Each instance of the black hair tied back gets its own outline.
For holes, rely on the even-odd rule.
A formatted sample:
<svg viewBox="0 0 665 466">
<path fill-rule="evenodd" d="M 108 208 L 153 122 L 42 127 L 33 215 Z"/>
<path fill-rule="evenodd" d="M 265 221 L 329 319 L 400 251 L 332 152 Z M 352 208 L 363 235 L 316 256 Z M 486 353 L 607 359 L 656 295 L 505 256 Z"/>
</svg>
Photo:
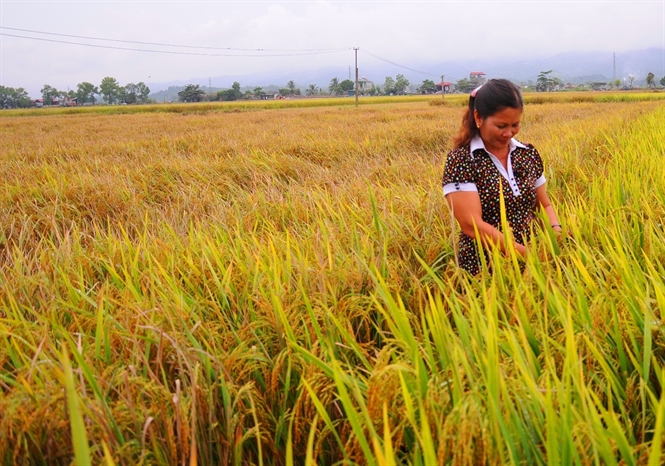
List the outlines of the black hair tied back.
<svg viewBox="0 0 665 466">
<path fill-rule="evenodd" d="M 479 115 L 483 119 L 493 115 L 506 108 L 523 109 L 523 101 L 521 93 L 518 87 L 513 83 L 506 79 L 491 79 L 471 92 L 469 99 L 469 105 L 462 120 L 462 125 L 458 134 L 453 141 L 455 147 L 460 147 L 470 143 L 471 139 L 478 134 L 478 129 L 475 122 L 474 111 L 477 111 Z"/>
</svg>

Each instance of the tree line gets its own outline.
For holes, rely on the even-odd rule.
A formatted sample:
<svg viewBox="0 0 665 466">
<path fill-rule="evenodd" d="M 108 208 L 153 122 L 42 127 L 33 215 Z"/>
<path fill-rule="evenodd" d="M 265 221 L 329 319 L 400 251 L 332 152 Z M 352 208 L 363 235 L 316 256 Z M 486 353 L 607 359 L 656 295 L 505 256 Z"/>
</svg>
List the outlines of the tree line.
<svg viewBox="0 0 665 466">
<path fill-rule="evenodd" d="M 538 74 L 536 83 L 535 90 L 540 92 L 551 91 L 563 85 L 564 84 L 562 80 L 551 75 L 554 70 L 550 70 L 546 71 L 542 71 Z M 618 78 L 613 81 L 611 81 L 606 84 L 604 82 L 590 83 L 593 88 L 600 88 L 606 86 L 610 88 L 620 88 L 622 81 Z M 645 78 L 645 81 L 648 88 L 656 88 L 656 78 L 653 72 L 649 72 Z M 628 86 L 624 85 L 624 89 L 632 89 L 635 76 L 629 74 L 628 79 Z M 665 86 L 665 75 L 660 81 L 661 86 Z"/>
<path fill-rule="evenodd" d="M 243 92 L 241 90 L 241 86 L 239 82 L 234 82 L 230 89 L 223 89 L 213 93 L 207 92 L 197 84 L 187 84 L 178 94 L 178 100 L 181 102 L 222 101 L 234 101 L 243 99 L 247 100 L 273 94 L 278 94 L 285 97 L 302 95 L 301 89 L 297 87 L 295 82 L 292 80 L 287 83 L 286 87 L 280 89 L 276 92 L 271 93 L 265 90 L 261 87 L 256 87 L 252 90 L 248 89 Z M 310 85 L 306 92 L 307 95 L 312 95 L 319 89 L 314 85 Z"/>
<path fill-rule="evenodd" d="M 212 93 L 208 93 L 199 84 L 187 84 L 178 94 L 178 101 L 183 102 L 224 101 L 247 100 L 261 98 L 268 95 L 276 95 L 284 97 L 301 96 L 303 92 L 294 81 L 290 79 L 285 87 L 281 87 L 275 92 L 266 91 L 263 87 L 258 86 L 252 89 L 248 89 L 242 92 L 240 83 L 234 82 L 230 89 L 225 89 Z M 382 88 L 373 84 L 369 89 L 362 90 L 360 94 L 371 95 L 395 95 L 406 94 L 411 82 L 399 73 L 396 78 L 386 77 Z M 341 80 L 335 76 L 330 82 L 327 90 L 319 87 L 315 84 L 310 84 L 303 93 L 308 96 L 325 95 L 339 96 L 346 95 L 355 89 L 355 82 L 349 79 Z M 435 82 L 425 80 L 422 86 L 418 88 L 418 92 L 429 93 L 435 93 L 437 89 Z"/>
<path fill-rule="evenodd" d="M 86 103 L 95 104 L 98 96 L 108 104 L 138 104 L 149 103 L 150 88 L 143 82 L 135 83 L 129 83 L 123 86 L 113 77 L 104 77 L 98 87 L 89 82 L 82 82 L 77 84 L 77 89 L 65 91 L 56 88 L 48 84 L 44 85 L 40 91 L 44 105 L 52 105 L 61 99 L 76 101 L 78 105 Z M 25 108 L 31 106 L 32 100 L 24 88 L 15 88 L 0 86 L 0 108 Z"/>
<path fill-rule="evenodd" d="M 106 104 L 142 104 L 152 102 L 149 97 L 150 89 L 144 82 L 130 83 L 123 86 L 113 77 L 104 77 L 98 87 L 88 82 L 78 83 L 76 90 L 61 91 L 47 84 L 40 90 L 44 105 L 52 105 L 56 99 L 76 99 L 78 104 L 90 103 L 95 104 L 99 95 Z M 221 101 L 260 98 L 269 94 L 261 87 L 256 87 L 252 90 L 248 89 L 242 93 L 239 82 L 234 82 L 230 89 L 224 89 L 210 95 L 198 85 L 189 84 L 181 91 L 177 93 L 180 102 Z M 374 85 L 359 92 L 364 95 L 401 95 L 406 94 L 411 83 L 400 73 L 394 78 L 387 76 L 383 83 L 383 87 Z M 32 101 L 24 88 L 5 87 L 0 85 L 0 108 L 22 108 L 29 107 Z M 564 81 L 552 75 L 553 70 L 539 72 L 534 88 L 538 91 L 551 91 L 562 85 Z M 329 95 L 337 96 L 346 95 L 355 89 L 355 82 L 349 79 L 341 80 L 334 76 L 331 80 L 327 89 Z M 279 88 L 275 94 L 285 97 L 302 95 L 302 91 L 292 79 L 283 88 Z M 434 80 L 425 79 L 417 89 L 418 94 L 433 94 L 439 90 Z M 479 84 L 471 79 L 464 78 L 456 81 L 456 89 L 461 92 L 469 92 Z M 306 96 L 325 95 L 325 90 L 311 83 L 305 91 Z M 656 87 L 656 76 L 650 71 L 645 79 L 647 87 L 652 88 Z M 620 87 L 622 81 L 618 80 L 606 84 L 610 87 Z M 628 87 L 632 89 L 635 78 L 632 74 L 628 78 Z M 658 81 L 665 87 L 665 76 Z"/>
<path fill-rule="evenodd" d="M 95 104 L 97 100 L 96 96 L 100 96 L 104 102 L 110 105 L 119 103 L 124 104 L 134 104 L 149 103 L 150 88 L 142 82 L 136 84 L 130 83 L 123 86 L 113 77 L 104 77 L 98 87 L 89 82 L 84 82 L 78 83 L 76 91 L 72 90 L 68 91 L 61 91 L 47 84 L 46 83 L 40 91 L 45 105 L 52 105 L 55 99 L 61 98 L 66 99 L 76 99 L 79 104 L 89 103 Z"/>
<path fill-rule="evenodd" d="M 31 100 L 26 90 L 21 87 L 17 88 L 7 87 L 0 85 L 0 108 L 24 108 L 30 105 Z"/>
<path fill-rule="evenodd" d="M 376 95 L 401 95 L 406 94 L 411 83 L 401 74 L 397 74 L 395 78 L 388 76 L 384 79 L 383 88 L 374 84 L 368 89 L 360 90 L 359 93 L 373 96 Z M 328 90 L 331 95 L 345 95 L 355 89 L 355 82 L 349 79 L 341 81 L 336 77 L 329 82 Z M 436 85 L 434 85 L 434 91 L 436 91 Z"/>
</svg>

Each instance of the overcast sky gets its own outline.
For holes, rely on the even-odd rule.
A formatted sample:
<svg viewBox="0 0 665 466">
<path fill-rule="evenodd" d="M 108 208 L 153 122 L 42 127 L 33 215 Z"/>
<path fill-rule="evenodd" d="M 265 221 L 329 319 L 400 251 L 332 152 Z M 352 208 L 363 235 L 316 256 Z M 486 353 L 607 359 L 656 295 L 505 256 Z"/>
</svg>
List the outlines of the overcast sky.
<svg viewBox="0 0 665 466">
<path fill-rule="evenodd" d="M 77 82 L 88 81 L 98 85 L 104 76 L 114 76 L 122 84 L 129 82 L 165 82 L 196 77 L 250 74 L 260 72 L 270 74 L 338 66 L 344 69 L 353 62 L 353 47 L 361 47 L 359 56 L 366 64 L 378 60 L 367 52 L 402 65 L 424 68 L 429 63 L 471 59 L 527 59 L 574 51 L 596 51 L 617 52 L 654 47 L 665 47 L 665 0 L 595 1 L 568 0 L 478 1 L 297 1 L 283 2 L 261 1 L 60 1 L 0 0 L 0 34 L 118 47 L 205 54 L 254 55 L 249 57 L 179 55 L 98 48 L 0 35 L 0 84 L 13 87 L 25 87 L 34 97 L 46 82 L 59 89 L 76 88 Z M 94 40 L 13 30 L 8 28 L 117 40 L 208 47 L 228 47 L 238 49 L 266 49 L 263 53 L 248 51 L 182 48 Z M 326 53 L 308 54 L 312 49 L 345 49 Z"/>
</svg>

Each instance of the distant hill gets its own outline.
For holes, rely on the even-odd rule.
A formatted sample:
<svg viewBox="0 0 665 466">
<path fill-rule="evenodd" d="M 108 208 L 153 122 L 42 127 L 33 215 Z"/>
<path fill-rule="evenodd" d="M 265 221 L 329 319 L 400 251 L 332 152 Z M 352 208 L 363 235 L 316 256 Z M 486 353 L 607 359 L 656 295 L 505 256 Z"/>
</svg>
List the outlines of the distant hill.
<svg viewBox="0 0 665 466">
<path fill-rule="evenodd" d="M 537 74 L 541 71 L 554 70 L 553 74 L 565 82 L 580 83 L 586 83 L 592 81 L 610 81 L 613 76 L 613 58 L 612 53 L 590 53 L 573 52 L 558 54 L 550 57 L 534 60 L 501 64 L 502 63 L 487 63 L 485 72 L 492 76 L 503 76 L 520 81 L 535 81 Z M 653 72 L 658 76 L 665 74 L 665 48 L 651 48 L 649 49 L 616 53 L 616 75 L 618 79 L 627 78 L 630 74 L 635 77 L 635 84 L 644 84 L 646 76 L 649 72 Z"/>
<path fill-rule="evenodd" d="M 395 77 L 399 72 L 410 80 L 414 89 L 426 78 L 439 82 L 441 73 L 445 75 L 445 80 L 453 82 L 468 77 L 471 71 L 484 71 L 489 78 L 502 77 L 519 82 L 534 82 L 541 71 L 553 70 L 553 75 L 568 83 L 582 84 L 590 82 L 611 81 L 613 73 L 613 58 L 611 52 L 569 52 L 546 57 L 518 60 L 502 60 L 496 59 L 474 60 L 443 61 L 432 63 L 402 63 L 402 65 L 429 73 L 423 74 L 379 61 L 367 55 L 359 54 L 359 74 L 366 77 L 377 85 L 382 86 L 386 76 Z M 294 80 L 303 92 L 311 83 L 326 89 L 332 78 L 337 77 L 340 81 L 349 78 L 349 67 L 326 67 L 317 69 L 291 72 L 277 71 L 239 75 L 230 75 L 210 77 L 194 77 L 188 80 L 182 80 L 163 83 L 147 83 L 154 92 L 150 96 L 161 102 L 165 98 L 177 99 L 177 93 L 185 84 L 198 84 L 207 91 L 209 80 L 213 83 L 213 90 L 228 89 L 235 80 L 239 82 L 243 91 L 258 86 L 268 89 L 284 87 L 289 80 Z M 617 60 L 616 72 L 619 79 L 626 78 L 632 74 L 635 78 L 634 85 L 644 84 L 646 75 L 652 71 L 659 80 L 665 73 L 665 48 L 650 48 L 641 50 L 617 52 L 616 56 Z M 160 94 L 160 91 L 178 87 L 178 91 Z"/>
</svg>

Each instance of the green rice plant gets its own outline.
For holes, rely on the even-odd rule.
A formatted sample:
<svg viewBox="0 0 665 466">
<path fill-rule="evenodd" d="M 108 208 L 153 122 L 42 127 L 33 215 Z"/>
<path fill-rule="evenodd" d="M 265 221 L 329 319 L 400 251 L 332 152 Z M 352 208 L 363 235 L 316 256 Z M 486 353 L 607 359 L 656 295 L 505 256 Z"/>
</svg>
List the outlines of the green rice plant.
<svg viewBox="0 0 665 466">
<path fill-rule="evenodd" d="M 220 113 L 254 111 L 277 109 L 323 107 L 342 107 L 355 105 L 355 99 L 347 97 L 336 97 L 332 98 L 303 98 L 299 99 L 220 102 L 178 103 L 120 106 L 100 106 L 24 109 L 18 109 L 0 112 L 0 116 L 31 116 L 77 115 L 84 114 L 119 115 L 147 113 L 190 114 L 206 115 L 212 113 Z M 388 96 L 368 97 L 364 96 L 359 99 L 359 105 L 365 105 L 410 102 L 420 102 L 433 100 L 431 96 L 421 95 L 414 95 L 410 96 Z"/>
<path fill-rule="evenodd" d="M 64 374 L 64 382 L 67 395 L 67 405 L 69 414 L 71 430 L 72 441 L 74 448 L 75 460 L 77 464 L 85 466 L 91 464 L 88 440 L 83 418 L 80 407 L 80 402 L 74 384 L 74 379 L 71 365 L 66 350 L 62 357 L 62 362 Z"/>
<path fill-rule="evenodd" d="M 556 93 L 549 104 L 526 105 L 520 139 L 534 143 L 543 157 L 550 196 L 568 233 L 560 239 L 538 225 L 523 264 L 513 254 L 487 253 L 495 273 L 469 277 L 455 267 L 453 238 L 456 234 L 439 185 L 449 139 L 457 131 L 465 96 L 450 96 L 451 105 L 431 105 L 419 100 L 400 99 L 378 105 L 225 110 L 225 105 L 184 106 L 181 113 L 94 113 L 98 109 L 68 115 L 1 112 L 0 125 L 0 371 L 0 462 L 10 464 L 68 464 L 82 462 L 113 464 L 612 464 L 661 464 L 663 456 L 665 330 L 662 311 L 665 306 L 665 181 L 662 166 L 665 109 L 659 94 L 585 93 L 581 100 L 571 93 Z"/>
</svg>

